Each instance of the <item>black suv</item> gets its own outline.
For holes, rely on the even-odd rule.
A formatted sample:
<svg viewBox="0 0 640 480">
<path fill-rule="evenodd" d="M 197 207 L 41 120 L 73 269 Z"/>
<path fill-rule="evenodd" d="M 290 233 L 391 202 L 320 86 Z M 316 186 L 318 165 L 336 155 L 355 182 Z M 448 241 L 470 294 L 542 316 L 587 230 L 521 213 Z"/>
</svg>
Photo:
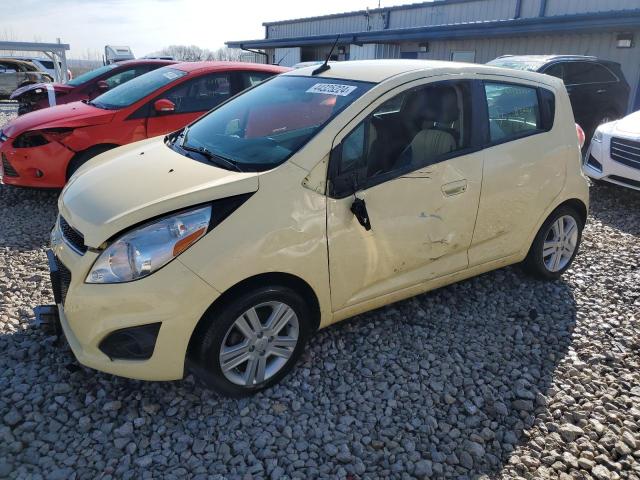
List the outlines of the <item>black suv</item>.
<svg viewBox="0 0 640 480">
<path fill-rule="evenodd" d="M 563 80 L 569 94 L 576 121 L 584 130 L 588 141 L 594 133 L 597 126 L 625 115 L 627 110 L 630 89 L 619 64 L 611 61 L 602 60 L 595 57 L 574 55 L 533 55 L 515 56 L 507 55 L 491 61 L 487 65 L 539 72 L 557 77 Z"/>
</svg>

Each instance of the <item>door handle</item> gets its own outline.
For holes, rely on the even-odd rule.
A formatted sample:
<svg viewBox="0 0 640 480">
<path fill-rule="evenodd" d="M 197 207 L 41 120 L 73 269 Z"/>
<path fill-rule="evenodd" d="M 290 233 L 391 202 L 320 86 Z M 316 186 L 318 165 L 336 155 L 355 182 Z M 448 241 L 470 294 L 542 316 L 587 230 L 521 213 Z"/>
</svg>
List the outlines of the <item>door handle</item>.
<svg viewBox="0 0 640 480">
<path fill-rule="evenodd" d="M 598 94 L 602 94 L 607 92 L 607 90 L 605 89 L 600 89 L 595 92 Z"/>
<path fill-rule="evenodd" d="M 467 181 L 468 180 L 464 179 L 448 183 L 442 186 L 442 191 L 445 196 L 453 196 L 461 194 L 465 192 L 467 188 Z"/>
</svg>

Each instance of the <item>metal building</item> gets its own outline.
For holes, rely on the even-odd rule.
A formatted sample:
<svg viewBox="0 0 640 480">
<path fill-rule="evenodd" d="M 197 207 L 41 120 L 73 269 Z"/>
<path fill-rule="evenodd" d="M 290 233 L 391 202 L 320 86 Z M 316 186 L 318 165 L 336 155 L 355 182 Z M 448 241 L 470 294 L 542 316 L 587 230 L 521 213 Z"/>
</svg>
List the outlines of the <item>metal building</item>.
<svg viewBox="0 0 640 480">
<path fill-rule="evenodd" d="M 325 59 L 338 34 L 341 34 L 332 60 L 348 60 L 382 58 L 410 58 L 466 61 L 484 63 L 504 54 L 569 54 L 592 55 L 620 63 L 631 88 L 630 109 L 640 109 L 640 0 L 436 0 L 429 2 L 281 21 L 265 22 L 265 39 L 226 42 L 229 47 L 265 52 L 265 61 L 290 66 L 299 62 Z"/>
</svg>

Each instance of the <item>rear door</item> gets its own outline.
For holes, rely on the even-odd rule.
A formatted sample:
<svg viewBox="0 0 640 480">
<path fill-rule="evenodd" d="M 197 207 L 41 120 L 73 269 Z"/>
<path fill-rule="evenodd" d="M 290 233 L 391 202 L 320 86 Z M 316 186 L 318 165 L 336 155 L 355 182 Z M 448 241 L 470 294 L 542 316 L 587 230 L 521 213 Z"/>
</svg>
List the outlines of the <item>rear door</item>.
<svg viewBox="0 0 640 480">
<path fill-rule="evenodd" d="M 471 242 L 482 180 L 482 152 L 478 151 L 474 130 L 473 82 L 464 80 L 448 80 L 427 82 L 423 80 L 400 88 L 386 95 L 358 117 L 336 138 L 330 164 L 327 224 L 332 305 L 336 311 L 417 285 L 429 280 L 466 269 L 468 265 L 467 250 Z"/>
<path fill-rule="evenodd" d="M 234 93 L 232 76 L 233 72 L 217 72 L 202 75 L 184 81 L 156 98 L 148 104 L 147 136 L 151 137 L 165 134 L 180 129 L 224 101 L 231 97 Z M 160 98 L 169 99 L 175 106 L 175 112 L 157 112 L 153 107 L 154 102 Z"/>
<path fill-rule="evenodd" d="M 519 83 L 504 81 L 504 77 L 485 76 L 483 87 L 486 102 L 483 107 L 489 124 L 487 143 L 484 152 L 484 166 L 482 190 L 472 245 L 469 251 L 470 267 L 509 257 L 522 251 L 531 232 L 544 212 L 561 190 L 565 182 L 566 147 L 567 143 L 562 125 L 554 126 L 555 106 L 555 97 L 552 91 L 527 82 Z"/>
<path fill-rule="evenodd" d="M 573 61 L 564 63 L 564 82 L 569 94 L 576 121 L 584 128 L 589 138 L 602 117 L 613 109 L 617 103 L 612 99 L 618 79 L 607 68 L 595 62 Z"/>
</svg>

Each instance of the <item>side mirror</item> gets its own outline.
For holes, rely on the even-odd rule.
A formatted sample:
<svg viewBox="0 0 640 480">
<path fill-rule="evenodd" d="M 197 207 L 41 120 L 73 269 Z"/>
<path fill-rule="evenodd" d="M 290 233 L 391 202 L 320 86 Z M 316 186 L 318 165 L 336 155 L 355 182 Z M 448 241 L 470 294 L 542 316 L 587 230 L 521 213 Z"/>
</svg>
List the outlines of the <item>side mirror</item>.
<svg viewBox="0 0 640 480">
<path fill-rule="evenodd" d="M 104 80 L 101 80 L 97 82 L 97 89 L 101 91 L 105 91 L 110 89 L 110 87 L 108 83 Z"/>
<path fill-rule="evenodd" d="M 175 105 L 171 100 L 167 99 L 159 99 L 154 102 L 154 110 L 159 113 L 165 113 L 174 112 L 175 110 Z"/>
</svg>

